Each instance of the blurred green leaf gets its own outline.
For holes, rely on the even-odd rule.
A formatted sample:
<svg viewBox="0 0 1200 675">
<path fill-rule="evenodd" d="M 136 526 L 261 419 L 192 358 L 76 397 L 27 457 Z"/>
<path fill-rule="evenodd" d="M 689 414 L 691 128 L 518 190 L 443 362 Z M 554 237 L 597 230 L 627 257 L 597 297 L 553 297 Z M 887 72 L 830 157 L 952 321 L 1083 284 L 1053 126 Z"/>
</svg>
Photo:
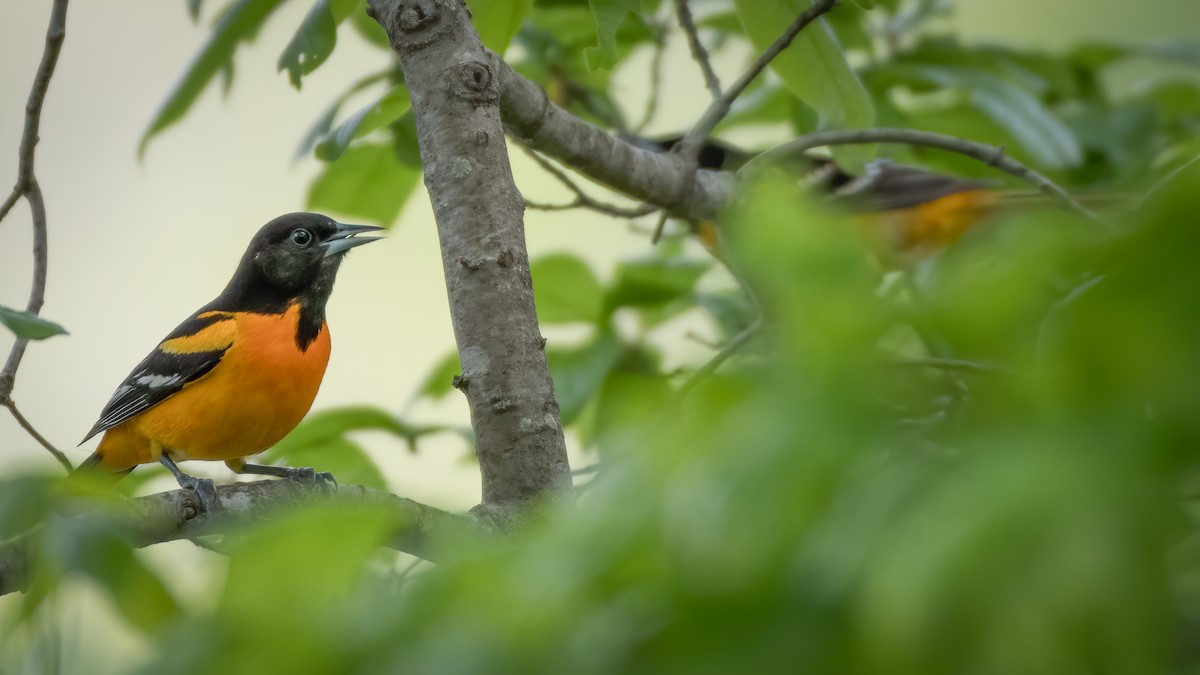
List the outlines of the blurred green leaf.
<svg viewBox="0 0 1200 675">
<path fill-rule="evenodd" d="M 549 347 L 545 351 L 560 408 L 561 420 L 564 425 L 569 424 L 581 413 L 588 401 L 599 389 L 612 369 L 621 359 L 624 348 L 616 336 L 604 331 L 582 347 L 564 349 Z"/>
<path fill-rule="evenodd" d="M 299 89 L 302 77 L 314 71 L 328 59 L 336 45 L 337 28 L 350 14 L 364 10 L 365 5 L 364 0 L 316 0 L 298 30 L 281 55 L 278 62 L 278 70 L 287 70 L 292 85 Z"/>
<path fill-rule="evenodd" d="M 485 47 L 503 56 L 511 40 L 518 31 L 531 8 L 534 0 L 468 0 L 468 6 L 472 15 L 472 22 L 478 32 Z"/>
<path fill-rule="evenodd" d="M 25 533 L 46 519 L 50 509 L 51 503 L 50 488 L 52 484 L 46 479 L 30 476 L 18 476 L 0 482 L 0 543 Z"/>
<path fill-rule="evenodd" d="M 359 79 L 333 101 L 329 106 L 315 121 L 303 137 L 297 148 L 295 159 L 306 157 L 330 131 L 339 111 L 348 98 L 368 87 L 385 79 L 392 73 L 391 69 L 369 75 Z"/>
<path fill-rule="evenodd" d="M 46 548 L 61 569 L 80 572 L 89 576 L 106 592 L 116 608 L 133 624 L 144 631 L 153 634 L 182 614 L 182 609 L 159 577 L 136 556 L 130 544 L 105 528 L 80 522 L 57 523 L 47 533 Z"/>
<path fill-rule="evenodd" d="M 771 67 L 780 77 L 788 89 L 805 104 L 819 112 L 822 128 L 866 128 L 874 125 L 874 111 L 871 99 L 855 72 L 848 63 L 836 39 L 823 19 L 818 19 L 803 30 L 786 50 L 771 62 Z M 759 52 L 765 51 L 810 4 L 807 0 L 736 0 L 735 5 L 748 37 Z M 874 152 L 869 146 L 845 147 L 833 149 L 838 161 L 852 171 L 858 171 Z"/>
<path fill-rule="evenodd" d="M 337 161 L 330 163 L 310 187 L 307 203 L 309 209 L 334 212 L 348 217 L 365 219 L 385 227 L 393 224 L 421 176 L 420 171 L 401 164 L 390 145 L 361 143 L 348 148 Z"/>
<path fill-rule="evenodd" d="M 353 141 L 400 118 L 411 110 L 411 104 L 406 87 L 401 83 L 390 88 L 377 99 L 350 116 L 335 128 L 326 132 L 316 146 L 316 155 L 319 159 L 329 162 L 336 161 Z"/>
<path fill-rule="evenodd" d="M 1078 142 L 1069 128 L 1021 87 L 990 73 L 971 68 L 909 64 L 893 64 L 871 69 L 870 76 L 881 78 L 887 82 L 932 85 L 959 90 L 969 96 L 970 101 L 996 123 L 1007 130 L 1039 164 L 1050 168 L 1063 169 L 1079 165 L 1083 160 L 1083 154 Z"/>
<path fill-rule="evenodd" d="M 14 333 L 19 339 L 42 340 L 57 335 L 67 334 L 66 330 L 59 325 L 27 312 L 0 306 L 0 322 Z"/>
<path fill-rule="evenodd" d="M 152 119 L 139 142 L 138 155 L 143 156 L 151 139 L 183 117 L 210 81 L 224 68 L 232 62 L 233 55 L 240 43 L 252 40 L 268 17 L 284 0 L 234 0 L 221 14 L 201 49 L 193 58 Z"/>
<path fill-rule="evenodd" d="M 290 445 L 284 450 L 276 454 L 279 462 L 285 465 L 297 467 L 312 467 L 318 471 L 330 472 L 341 485 L 358 485 L 381 490 L 387 490 L 387 482 L 379 468 L 360 445 L 344 436 L 338 436 L 307 445 Z"/>
<path fill-rule="evenodd" d="M 665 304 L 690 293 L 698 280 L 710 267 L 711 263 L 677 258 L 648 257 L 640 259 L 621 261 L 618 265 L 615 278 L 608 291 L 604 304 L 608 311 L 623 306 L 652 306 Z"/>
<path fill-rule="evenodd" d="M 756 309 L 743 292 L 737 291 L 718 293 L 697 293 L 694 297 L 696 305 L 706 310 L 713 318 L 718 328 L 721 339 L 727 340 L 739 334 L 751 325 L 758 316 Z"/>
<path fill-rule="evenodd" d="M 458 350 L 452 350 L 441 359 L 437 361 L 418 390 L 417 395 L 426 397 L 436 400 L 444 398 L 453 388 L 452 384 L 453 378 L 462 372 Z"/>
<path fill-rule="evenodd" d="M 554 254 L 538 258 L 531 264 L 530 269 L 534 284 L 539 320 L 545 324 L 580 322 L 592 322 L 599 318 L 603 302 L 603 288 L 587 264 L 577 257 L 569 254 Z"/>
<path fill-rule="evenodd" d="M 637 14 L 641 8 L 641 0 L 588 0 L 595 23 L 598 46 L 584 51 L 591 69 L 610 69 L 616 64 L 616 40 L 618 30 L 629 14 Z"/>
<path fill-rule="evenodd" d="M 324 444 L 339 438 L 352 431 L 375 430 L 390 432 L 413 445 L 420 436 L 435 431 L 440 428 L 410 425 L 386 411 L 379 408 L 364 406 L 354 406 L 326 410 L 310 415 L 286 437 L 267 452 L 267 458 L 283 458 L 310 446 Z"/>
<path fill-rule="evenodd" d="M 189 15 L 194 22 L 198 21 L 203 0 L 186 0 L 187 9 Z"/>
</svg>

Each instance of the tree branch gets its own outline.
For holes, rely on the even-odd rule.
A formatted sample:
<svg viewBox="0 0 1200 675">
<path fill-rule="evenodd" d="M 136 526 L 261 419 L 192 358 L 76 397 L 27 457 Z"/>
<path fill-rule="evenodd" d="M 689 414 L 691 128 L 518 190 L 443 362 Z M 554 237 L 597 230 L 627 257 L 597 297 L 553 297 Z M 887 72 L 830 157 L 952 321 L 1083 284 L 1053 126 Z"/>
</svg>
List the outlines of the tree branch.
<svg viewBox="0 0 1200 675">
<path fill-rule="evenodd" d="M 822 15 L 830 11 L 836 4 L 837 0 L 818 0 L 808 8 L 802 12 L 781 36 L 757 58 L 753 64 L 715 101 L 708 108 L 694 127 L 674 149 L 685 158 L 694 159 L 703 143 L 709 138 L 716 126 L 729 112 L 733 103 L 749 85 L 782 51 L 788 47 L 799 33 Z"/>
<path fill-rule="evenodd" d="M 687 36 L 690 48 L 694 59 L 700 67 L 707 87 L 715 101 L 721 100 L 722 94 L 719 80 L 714 71 L 707 51 L 700 40 L 696 26 L 686 0 L 675 0 L 675 5 L 678 21 Z"/>
<path fill-rule="evenodd" d="M 759 155 L 739 170 L 739 177 L 752 175 L 764 167 L 815 148 L 832 145 L 893 143 L 933 147 L 968 156 L 1029 183 L 1062 206 L 1094 222 L 1110 227 L 1110 225 L 1076 201 L 1062 188 L 1043 175 L 1004 154 L 1003 148 L 936 133 L 909 129 L 876 128 L 870 129 L 815 132 L 798 138 Z"/>
<path fill-rule="evenodd" d="M 39 139 L 40 117 L 50 81 L 53 75 L 65 36 L 65 25 L 68 0 L 55 0 L 52 8 L 42 57 L 27 101 L 25 121 L 19 149 L 18 178 L 12 192 L 0 208 L 0 221 L 6 216 L 22 195 L 28 201 L 32 213 L 34 269 L 30 293 L 26 306 L 26 312 L 35 315 L 41 310 L 44 300 L 47 275 L 48 251 L 47 223 L 44 199 L 34 173 L 35 149 Z M 21 417 L 11 399 L 17 373 L 29 340 L 17 337 L 0 373 L 0 401 L 17 416 L 19 423 L 53 453 L 58 460 L 70 471 L 70 463 Z"/>
<path fill-rule="evenodd" d="M 399 61 L 411 99 L 425 177 L 438 229 L 453 326 L 463 369 L 458 388 L 467 395 L 482 477 L 483 503 L 490 514 L 500 507 L 544 496 L 570 494 L 571 480 L 563 432 L 537 320 L 523 226 L 524 203 L 512 177 L 499 110 L 501 59 L 484 49 L 464 3 L 435 0 L 370 0 L 367 11 L 385 30 Z"/>
<path fill-rule="evenodd" d="M 105 505 L 70 517 L 85 521 L 88 527 L 113 528 L 135 547 L 212 534 L 226 534 L 253 524 L 270 520 L 278 513 L 300 506 L 324 503 L 332 505 L 372 505 L 384 510 L 395 519 L 395 529 L 388 546 L 436 562 L 441 560 L 437 542 L 445 538 L 488 536 L 489 531 L 476 521 L 387 493 L 358 486 L 342 486 L 332 493 L 318 484 L 289 480 L 264 480 L 216 486 L 220 507 L 214 514 L 202 516 L 190 490 L 175 490 Z M 29 581 L 33 552 L 26 537 L 0 545 L 0 595 L 25 589 Z"/>
<path fill-rule="evenodd" d="M 626 208 L 596 200 L 589 195 L 580 187 L 561 169 L 531 149 L 523 147 L 528 155 L 544 170 L 550 174 L 575 195 L 575 200 L 571 203 L 559 205 L 547 205 L 532 203 L 526 200 L 526 206 L 541 210 L 565 210 L 575 208 L 587 208 L 611 216 L 621 218 L 638 218 L 659 209 L 652 205 L 644 205 L 634 208 Z"/>
<path fill-rule="evenodd" d="M 639 201 L 655 204 L 683 217 L 696 218 L 713 218 L 733 199 L 735 183 L 732 175 L 726 172 L 697 169 L 676 153 L 660 153 L 638 147 L 570 114 L 552 103 L 540 87 L 516 72 L 498 57 L 494 62 L 498 68 L 501 85 L 500 105 L 504 123 L 512 135 L 525 145 L 556 159 L 602 184 Z"/>
<path fill-rule="evenodd" d="M 56 460 L 64 467 L 67 473 L 71 473 L 74 468 L 66 456 L 37 431 L 35 427 L 20 413 L 14 401 L 10 397 L 0 403 L 9 409 L 11 413 L 21 427 L 35 439 L 40 444 L 53 455 Z"/>
</svg>

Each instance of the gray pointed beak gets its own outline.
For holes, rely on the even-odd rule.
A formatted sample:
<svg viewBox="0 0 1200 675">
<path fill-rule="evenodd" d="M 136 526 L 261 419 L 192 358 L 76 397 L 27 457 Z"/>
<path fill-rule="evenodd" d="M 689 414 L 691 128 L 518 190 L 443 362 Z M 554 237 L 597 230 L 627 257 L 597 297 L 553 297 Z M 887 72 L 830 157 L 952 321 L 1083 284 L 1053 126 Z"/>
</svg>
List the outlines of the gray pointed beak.
<svg viewBox="0 0 1200 675">
<path fill-rule="evenodd" d="M 339 223 L 336 233 L 320 244 L 325 250 L 325 257 L 341 254 L 354 247 L 381 239 L 381 237 L 357 237 L 359 233 L 379 231 L 385 228 L 375 226 L 348 224 Z"/>
</svg>

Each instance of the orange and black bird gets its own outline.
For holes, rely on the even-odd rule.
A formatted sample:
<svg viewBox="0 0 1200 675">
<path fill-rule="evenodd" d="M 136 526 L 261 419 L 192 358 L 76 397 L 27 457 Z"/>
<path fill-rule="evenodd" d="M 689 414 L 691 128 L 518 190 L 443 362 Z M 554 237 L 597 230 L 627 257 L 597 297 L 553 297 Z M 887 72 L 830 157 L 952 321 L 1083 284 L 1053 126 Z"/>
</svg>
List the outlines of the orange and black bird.
<svg viewBox="0 0 1200 675">
<path fill-rule="evenodd" d="M 182 486 L 194 490 L 205 511 L 216 505 L 213 482 L 186 474 L 176 465 L 181 459 L 222 460 L 235 472 L 290 477 L 314 476 L 312 470 L 246 464 L 245 458 L 266 450 L 292 430 L 309 410 L 322 380 L 330 353 L 330 337 L 324 310 L 344 255 L 349 249 L 379 238 L 355 236 L 381 227 L 341 224 L 321 214 L 293 213 L 274 218 L 256 233 L 224 291 L 174 329 L 136 366 L 117 389 L 83 442 L 104 431 L 97 449 L 79 468 L 124 476 L 139 464 L 162 462 Z"/>
<path fill-rule="evenodd" d="M 861 175 L 851 175 L 829 158 L 815 155 L 805 155 L 788 161 L 786 169 L 804 189 L 827 195 L 828 199 L 851 213 L 870 244 L 878 261 L 885 268 L 907 267 L 953 244 L 972 228 L 1010 203 L 1028 203 L 1038 197 L 1027 192 L 1007 192 L 996 190 L 991 183 L 954 177 L 884 160 L 871 161 Z M 752 153 L 711 138 L 699 150 L 698 167 L 715 170 L 738 170 L 754 157 Z M 715 257 L 722 259 L 719 226 L 712 221 L 700 221 L 694 224 L 694 233 Z M 683 137 L 675 136 L 661 139 L 625 138 L 636 145 L 661 152 L 670 151 Z"/>
</svg>

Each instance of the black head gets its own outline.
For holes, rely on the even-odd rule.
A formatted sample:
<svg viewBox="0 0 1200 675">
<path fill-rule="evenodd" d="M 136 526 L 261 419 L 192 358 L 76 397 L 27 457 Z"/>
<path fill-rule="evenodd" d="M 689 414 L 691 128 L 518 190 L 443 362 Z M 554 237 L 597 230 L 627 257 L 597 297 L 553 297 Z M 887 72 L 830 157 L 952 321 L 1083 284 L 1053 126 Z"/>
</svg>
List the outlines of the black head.
<svg viewBox="0 0 1200 675">
<path fill-rule="evenodd" d="M 251 241 L 231 281 L 219 300 L 223 306 L 219 309 L 269 312 L 278 311 L 297 300 L 307 307 L 323 309 L 345 252 L 351 248 L 378 239 L 374 237 L 353 237 L 360 233 L 382 229 L 371 226 L 341 224 L 324 215 L 300 212 L 284 215 L 272 220 L 262 227 Z"/>
</svg>

